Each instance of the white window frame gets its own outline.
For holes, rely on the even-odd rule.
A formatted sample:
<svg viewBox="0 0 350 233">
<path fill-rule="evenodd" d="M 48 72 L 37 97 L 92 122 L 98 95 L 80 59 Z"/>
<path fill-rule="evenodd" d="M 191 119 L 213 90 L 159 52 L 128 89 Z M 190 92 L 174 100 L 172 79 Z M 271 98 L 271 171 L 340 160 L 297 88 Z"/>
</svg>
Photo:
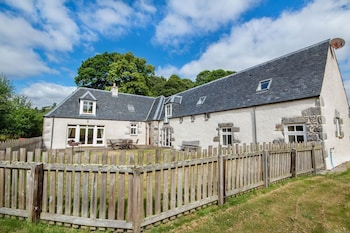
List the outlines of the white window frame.
<svg viewBox="0 0 350 233">
<path fill-rule="evenodd" d="M 95 115 L 96 113 L 96 101 L 88 100 L 81 100 L 80 103 L 80 114 L 83 115 Z"/>
<path fill-rule="evenodd" d="M 137 135 L 138 134 L 137 127 L 138 129 L 137 124 L 138 123 L 130 123 L 130 135 Z"/>
<path fill-rule="evenodd" d="M 284 126 L 285 141 L 286 143 L 299 142 L 306 142 L 307 140 L 306 124 L 288 124 Z M 303 137 L 303 141 L 298 141 L 298 137 L 302 137 L 301 136 Z M 294 139 L 292 142 L 289 138 L 294 137 Z M 302 127 L 302 130 L 300 130 L 300 127 Z M 293 126 L 293 130 L 291 130 L 292 128 Z"/>
<path fill-rule="evenodd" d="M 69 140 L 75 140 L 73 141 L 78 142 L 83 146 L 103 146 L 105 143 L 105 127 L 100 125 L 68 125 L 67 128 L 67 146 Z M 92 143 L 88 143 L 89 140 L 88 137 L 89 130 L 92 130 Z M 84 136 L 83 140 L 81 140 L 81 130 L 84 131 Z"/>
<path fill-rule="evenodd" d="M 166 109 L 165 113 L 165 117 L 167 118 L 172 116 L 172 104 L 168 104 L 164 107 L 166 108 L 165 111 Z"/>
<path fill-rule="evenodd" d="M 260 81 L 258 86 L 256 90 L 258 92 L 269 90 L 270 87 L 272 82 L 272 79 L 264 79 L 266 80 L 262 80 Z M 267 82 L 267 86 L 265 88 L 265 85 Z"/>
<path fill-rule="evenodd" d="M 224 146 L 232 145 L 233 143 L 233 132 L 232 127 L 224 127 L 220 129 L 221 131 L 221 145 Z"/>
<path fill-rule="evenodd" d="M 197 105 L 201 105 L 205 103 L 204 102 L 206 98 L 206 96 L 201 96 L 197 102 L 196 106 Z"/>
</svg>

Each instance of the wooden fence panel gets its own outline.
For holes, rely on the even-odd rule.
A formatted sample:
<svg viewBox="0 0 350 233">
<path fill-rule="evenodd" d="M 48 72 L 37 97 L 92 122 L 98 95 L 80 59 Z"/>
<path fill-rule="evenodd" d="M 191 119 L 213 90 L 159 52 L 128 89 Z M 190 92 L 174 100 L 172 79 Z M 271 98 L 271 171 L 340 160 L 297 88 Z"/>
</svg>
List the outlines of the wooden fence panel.
<svg viewBox="0 0 350 233">
<path fill-rule="evenodd" d="M 308 149 L 310 150 L 302 149 L 297 149 L 296 164 L 296 174 L 298 175 L 311 172 L 313 171 L 312 162 L 311 152 L 311 148 Z"/>
<path fill-rule="evenodd" d="M 81 152 L 69 150 L 58 150 L 43 152 L 38 149 L 34 152 L 27 152 L 23 149 L 14 153 L 10 149 L 0 153 L 0 214 L 7 214 L 35 219 L 36 213 L 28 209 L 34 206 L 32 183 L 35 175 L 32 173 L 41 167 L 34 167 L 33 161 L 43 162 L 41 219 L 51 222 L 63 223 L 67 226 L 86 226 L 92 229 L 104 229 L 108 228 L 140 231 L 141 227 L 170 218 L 210 203 L 218 202 L 222 194 L 222 202 L 229 196 L 255 188 L 291 176 L 291 154 L 292 148 L 296 148 L 296 170 L 298 175 L 302 172 L 314 172 L 313 159 L 317 168 L 323 167 L 322 146 L 298 145 L 294 147 L 289 146 L 269 144 L 259 145 L 245 145 L 219 149 L 210 147 L 202 152 L 156 151 L 155 157 L 149 153 L 139 152 L 136 157 L 132 154 L 120 151 L 107 154 L 107 151 L 89 151 Z M 219 157 L 221 157 L 223 166 L 219 166 Z M 218 183 L 222 177 L 222 183 Z"/>
<path fill-rule="evenodd" d="M 273 151 L 269 153 L 270 165 L 270 181 L 272 182 L 276 181 L 290 177 L 292 175 L 290 170 L 291 162 L 291 152 L 289 151 L 279 150 L 281 151 Z"/>
<path fill-rule="evenodd" d="M 1 209 L 4 205 L 5 188 L 4 190 L 5 183 L 4 183 L 5 181 L 5 169 L 1 167 L 0 168 L 0 207 Z M 5 160 L 5 151 L 0 151 L 0 162 L 6 161 Z"/>
</svg>

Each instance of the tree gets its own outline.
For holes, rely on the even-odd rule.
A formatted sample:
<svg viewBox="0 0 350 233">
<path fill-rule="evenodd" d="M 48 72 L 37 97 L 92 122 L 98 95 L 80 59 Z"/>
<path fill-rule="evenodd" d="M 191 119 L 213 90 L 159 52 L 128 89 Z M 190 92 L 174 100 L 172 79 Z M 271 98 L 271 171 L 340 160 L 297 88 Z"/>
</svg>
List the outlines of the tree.
<svg viewBox="0 0 350 233">
<path fill-rule="evenodd" d="M 0 138 L 3 139 L 9 138 L 30 137 L 34 137 L 42 135 L 42 130 L 43 118 L 44 112 L 33 109 L 31 103 L 26 96 L 18 95 L 13 94 L 13 87 L 10 81 L 3 75 L 0 78 Z"/>
<path fill-rule="evenodd" d="M 195 85 L 196 86 L 203 85 L 201 84 L 207 83 L 212 81 L 226 76 L 232 74 L 236 72 L 234 71 L 227 71 L 220 69 L 216 70 L 208 71 L 210 70 L 205 70 L 199 73 L 196 78 Z"/>
<path fill-rule="evenodd" d="M 97 55 L 84 61 L 78 70 L 78 75 L 75 79 L 76 86 L 81 86 L 104 90 L 116 83 L 118 86 L 120 91 L 126 93 L 145 95 L 151 95 L 150 87 L 151 79 L 154 79 L 154 72 L 155 68 L 147 63 L 145 59 L 136 57 L 130 52 L 123 54 L 115 53 L 108 53 L 106 52 L 100 55 Z"/>
<path fill-rule="evenodd" d="M 0 75 L 0 133 L 2 130 L 6 125 L 5 120 L 6 116 L 10 110 L 10 104 L 9 100 L 11 99 L 13 92 L 13 87 L 11 83 L 7 78 L 4 74 Z"/>
<path fill-rule="evenodd" d="M 78 69 L 78 76 L 75 77 L 75 82 L 77 86 L 88 87 L 98 89 L 105 89 L 106 86 L 110 86 L 114 83 L 108 82 L 108 73 L 110 68 L 110 64 L 114 62 L 114 58 L 118 53 L 109 53 L 105 52 L 105 53 L 97 55 L 84 61 Z"/>
<path fill-rule="evenodd" d="M 151 65 L 147 64 L 145 59 L 135 57 L 130 51 L 125 54 L 117 54 L 114 58 L 114 62 L 110 66 L 108 76 L 108 80 L 112 82 L 117 84 L 121 92 L 134 94 L 145 95 L 150 95 L 150 81 L 153 77 L 155 68 Z"/>
<path fill-rule="evenodd" d="M 170 96 L 175 94 L 189 89 L 193 87 L 194 85 L 194 84 L 191 80 L 187 79 L 182 79 L 178 76 L 176 75 L 172 75 L 167 81 L 164 86 L 160 91 L 159 94 L 162 95 L 166 96 Z"/>
<path fill-rule="evenodd" d="M 5 122 L 7 126 L 3 129 L 3 133 L 12 138 L 27 137 L 27 138 L 32 137 L 40 136 L 42 133 L 43 114 L 38 111 L 32 107 L 31 103 L 26 96 L 22 96 L 18 95 L 19 96 L 14 96 L 10 102 L 10 111 L 6 115 Z"/>
<path fill-rule="evenodd" d="M 150 81 L 150 89 L 151 93 L 150 96 L 152 96 L 156 97 L 161 95 L 163 94 L 161 94 L 167 81 L 167 79 L 163 77 L 154 76 Z"/>
</svg>

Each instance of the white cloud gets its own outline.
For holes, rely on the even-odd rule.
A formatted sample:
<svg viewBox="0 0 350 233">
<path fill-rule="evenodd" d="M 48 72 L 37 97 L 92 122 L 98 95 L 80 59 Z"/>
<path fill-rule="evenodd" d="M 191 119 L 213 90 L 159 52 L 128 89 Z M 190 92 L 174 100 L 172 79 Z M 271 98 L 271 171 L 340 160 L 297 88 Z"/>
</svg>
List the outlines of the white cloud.
<svg viewBox="0 0 350 233">
<path fill-rule="evenodd" d="M 329 38 L 341 37 L 350 43 L 350 32 L 347 28 L 346 22 L 350 22 L 350 2 L 345 0 L 316 0 L 299 11 L 284 12 L 276 19 L 266 18 L 254 19 L 241 25 L 232 27 L 231 34 L 227 36 L 209 46 L 206 51 L 202 54 L 198 60 L 194 60 L 180 68 L 178 72 L 181 76 L 194 78 L 200 71 L 208 69 L 222 69 L 238 71 L 277 57 Z M 341 63 L 350 52 L 350 46 L 348 45 L 337 51 L 338 59 Z"/>
<path fill-rule="evenodd" d="M 221 26 L 234 21 L 244 12 L 250 8 L 254 7 L 260 0 L 237 0 L 235 1 L 219 0 L 214 1 L 210 0 L 195 0 L 191 1 L 181 0 L 170 0 L 168 3 L 167 14 L 163 20 L 157 25 L 155 39 L 160 44 L 172 45 L 176 46 L 184 41 L 188 37 L 199 35 L 215 31 Z"/>
<path fill-rule="evenodd" d="M 0 46 L 0 62 L 0 71 L 4 74 L 9 77 L 24 78 L 28 76 L 33 76 L 40 73 L 58 73 L 55 70 L 48 67 L 35 52 L 30 49 L 22 49 L 17 47 L 13 47 L 4 45 Z"/>
<path fill-rule="evenodd" d="M 56 52 L 63 52 L 72 51 L 73 47 L 80 40 L 79 29 L 75 23 L 70 17 L 69 9 L 65 7 L 63 1 L 49 1 L 43 0 L 35 1 L 25 1 L 18 0 L 14 1 L 7 1 L 8 6 L 16 9 L 22 12 L 17 14 L 5 9 L 0 10 L 0 71 L 14 79 L 37 75 L 44 73 L 50 73 L 57 72 L 44 61 L 47 57 L 56 57 L 58 62 L 60 56 Z"/>
<path fill-rule="evenodd" d="M 136 1 L 133 5 L 129 5 L 125 2 L 113 0 L 100 0 L 95 3 L 91 3 L 85 6 L 83 10 L 79 14 L 79 16 L 84 23 L 86 27 L 93 31 L 96 31 L 103 35 L 112 36 L 120 36 L 128 32 L 130 28 L 137 27 L 142 27 L 146 25 L 150 20 L 150 16 L 156 12 L 156 8 L 149 3 L 143 0 Z"/>
<path fill-rule="evenodd" d="M 4 0 L 5 3 L 15 8 L 19 9 L 24 12 L 31 14 L 34 12 L 34 0 Z"/>
<path fill-rule="evenodd" d="M 38 82 L 40 83 L 35 83 L 21 90 L 20 93 L 28 97 L 31 101 L 33 106 L 34 106 L 39 108 L 47 106 L 52 106 L 54 102 L 55 103 L 59 103 L 62 101 L 73 92 L 76 88 L 77 87 L 74 87 L 64 86 L 52 83 L 44 82 Z"/>
<path fill-rule="evenodd" d="M 178 73 L 178 69 L 174 66 L 168 65 L 169 66 L 161 67 L 157 67 L 156 71 L 155 72 L 157 76 L 163 76 L 165 78 L 169 78 L 171 75 L 176 74 Z"/>
</svg>

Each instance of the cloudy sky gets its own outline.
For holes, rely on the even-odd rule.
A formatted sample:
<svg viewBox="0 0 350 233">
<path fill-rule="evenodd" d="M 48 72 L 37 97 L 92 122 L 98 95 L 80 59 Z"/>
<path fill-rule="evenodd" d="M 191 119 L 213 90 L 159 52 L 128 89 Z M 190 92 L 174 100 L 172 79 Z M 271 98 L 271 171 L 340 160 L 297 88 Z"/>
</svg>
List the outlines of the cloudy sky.
<svg viewBox="0 0 350 233">
<path fill-rule="evenodd" d="M 350 0 L 214 0 L 137 0 L 133 1 L 103 0 L 76 0 L 72 1 L 58 0 L 0 0 L 0 73 L 10 79 L 15 88 L 16 93 L 29 96 L 34 106 L 41 107 L 60 102 L 76 88 L 74 80 L 81 62 L 88 58 L 105 51 L 123 53 L 131 51 L 135 56 L 145 58 L 148 63 L 156 67 L 156 75 L 168 77 L 172 74 L 176 74 L 183 78 L 194 79 L 199 72 L 205 70 L 222 69 L 239 71 L 328 39 L 340 37 L 347 42 L 344 47 L 336 51 L 346 90 L 350 95 L 350 32 L 348 22 L 350 22 Z"/>
</svg>

